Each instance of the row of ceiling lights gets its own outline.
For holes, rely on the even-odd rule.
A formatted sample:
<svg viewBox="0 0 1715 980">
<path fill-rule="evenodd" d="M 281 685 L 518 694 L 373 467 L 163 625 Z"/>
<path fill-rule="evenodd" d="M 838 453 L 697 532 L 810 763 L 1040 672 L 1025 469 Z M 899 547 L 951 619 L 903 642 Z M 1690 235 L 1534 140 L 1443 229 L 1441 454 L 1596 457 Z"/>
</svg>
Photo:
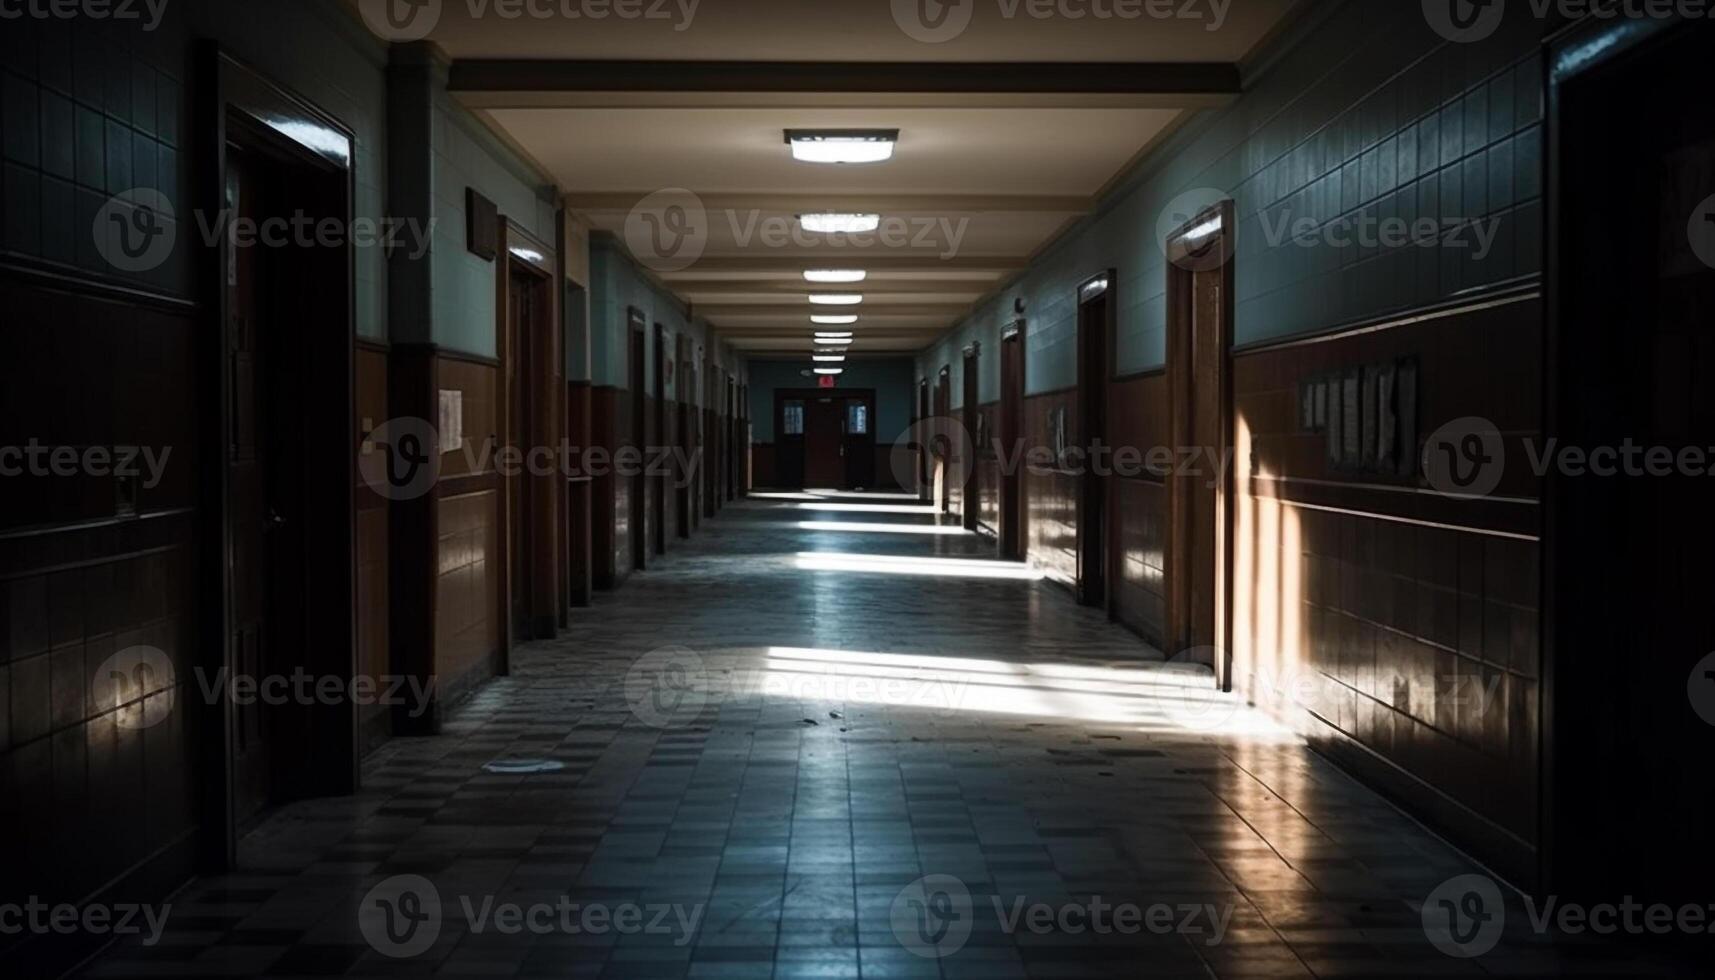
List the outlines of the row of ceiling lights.
<svg viewBox="0 0 1715 980">
<path fill-rule="evenodd" d="M 794 159 L 805 162 L 831 164 L 859 164 L 883 162 L 891 158 L 898 139 L 898 130 L 785 130 L 785 142 L 791 146 Z M 881 215 L 862 213 L 809 213 L 798 216 L 801 227 L 815 233 L 863 233 L 877 230 Z M 851 331 L 817 330 L 814 335 L 813 371 L 819 375 L 839 375 L 844 368 L 829 366 L 843 363 L 854 335 Z M 865 281 L 867 271 L 854 269 L 811 269 L 803 273 L 806 282 L 821 284 L 850 284 Z M 855 306 L 861 304 L 864 296 L 858 293 L 811 293 L 809 303 L 821 306 Z M 811 316 L 812 323 L 819 326 L 842 326 L 854 324 L 858 316 L 820 314 Z"/>
</svg>

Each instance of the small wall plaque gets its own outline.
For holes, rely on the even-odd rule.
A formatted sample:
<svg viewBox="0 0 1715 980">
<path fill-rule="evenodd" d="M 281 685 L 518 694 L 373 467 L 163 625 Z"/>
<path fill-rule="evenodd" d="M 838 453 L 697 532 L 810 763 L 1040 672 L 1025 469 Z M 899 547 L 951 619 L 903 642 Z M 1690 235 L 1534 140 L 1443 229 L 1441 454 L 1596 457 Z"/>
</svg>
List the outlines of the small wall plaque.
<svg viewBox="0 0 1715 980">
<path fill-rule="evenodd" d="M 462 390 L 454 389 L 440 389 L 439 394 L 439 430 L 440 446 L 442 454 L 462 450 Z"/>
<path fill-rule="evenodd" d="M 468 250 L 486 261 L 493 261 L 497 255 L 498 245 L 498 213 L 496 205 L 472 188 L 466 187 L 467 245 Z"/>
</svg>

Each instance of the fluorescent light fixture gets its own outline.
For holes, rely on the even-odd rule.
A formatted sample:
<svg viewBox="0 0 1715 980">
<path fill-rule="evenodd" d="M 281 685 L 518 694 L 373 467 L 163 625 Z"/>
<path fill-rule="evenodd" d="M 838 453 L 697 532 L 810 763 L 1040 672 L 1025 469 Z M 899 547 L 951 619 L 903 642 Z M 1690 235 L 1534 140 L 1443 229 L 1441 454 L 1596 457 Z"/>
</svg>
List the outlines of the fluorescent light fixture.
<svg viewBox="0 0 1715 980">
<path fill-rule="evenodd" d="M 814 333 L 814 337 L 818 342 L 829 343 L 835 343 L 850 342 L 854 336 L 850 331 L 838 332 L 818 331 Z"/>
<path fill-rule="evenodd" d="M 879 226 L 880 214 L 830 213 L 809 213 L 797 215 L 801 226 L 806 231 L 818 233 L 857 233 L 875 231 Z"/>
<path fill-rule="evenodd" d="M 815 374 L 820 375 L 829 375 L 831 376 L 843 374 L 843 368 L 833 368 L 819 367 L 813 369 Z"/>
<path fill-rule="evenodd" d="M 862 294 L 815 293 L 809 295 L 809 303 L 816 305 L 848 306 L 860 304 L 864 298 Z"/>
<path fill-rule="evenodd" d="M 844 354 L 814 354 L 812 358 L 813 362 L 826 363 L 843 363 L 846 358 Z"/>
<path fill-rule="evenodd" d="M 862 270 L 838 269 L 811 269 L 802 273 L 806 281 L 818 283 L 852 283 L 865 281 L 868 272 Z"/>
<path fill-rule="evenodd" d="M 1186 240 L 1193 242 L 1214 234 L 1222 229 L 1223 225 L 1222 217 L 1217 216 L 1187 231 L 1184 236 Z"/>
<path fill-rule="evenodd" d="M 856 314 L 818 314 L 811 316 L 811 323 L 819 325 L 847 325 L 854 324 L 858 318 Z"/>
<path fill-rule="evenodd" d="M 794 158 L 800 161 L 816 163 L 855 164 L 882 162 L 891 158 L 898 139 L 898 130 L 803 130 L 787 129 L 785 133 L 785 142 L 791 146 Z"/>
</svg>

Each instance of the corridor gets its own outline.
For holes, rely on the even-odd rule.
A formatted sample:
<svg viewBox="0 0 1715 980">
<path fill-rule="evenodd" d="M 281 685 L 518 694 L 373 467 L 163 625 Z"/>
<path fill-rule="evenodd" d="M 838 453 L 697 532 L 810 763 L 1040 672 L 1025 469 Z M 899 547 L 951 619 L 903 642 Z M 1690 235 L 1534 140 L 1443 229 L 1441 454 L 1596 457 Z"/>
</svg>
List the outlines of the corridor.
<svg viewBox="0 0 1715 980">
<path fill-rule="evenodd" d="M 1514 977 L 1715 975 L 1715 616 L 1715 330 L 1715 116 L 1704 108 L 1715 23 L 1704 0 L 0 0 L 0 978 L 405 976 L 651 978 Z"/>
<path fill-rule="evenodd" d="M 1672 975 L 1596 944 L 1552 945 L 1532 935 L 1517 896 L 1507 892 L 1511 929 L 1479 967 L 1436 951 L 1419 908 L 1441 884 L 1480 869 L 1257 713 L 1201 691 L 1205 668 L 1178 669 L 1052 583 L 991 561 L 993 539 L 965 532 L 900 494 L 763 493 L 726 511 L 701 537 L 559 638 L 520 649 L 511 675 L 491 681 L 432 738 L 394 740 L 367 759 L 359 796 L 287 805 L 243 840 L 237 871 L 199 880 L 173 898 L 169 929 L 157 945 L 123 944 L 87 969 L 87 977 L 368 975 L 646 978 L 1373 977 L 1525 975 Z M 438 900 L 409 940 L 365 925 L 364 908 L 426 881 Z M 509 905 L 525 910 L 511 933 L 483 911 Z M 485 764 L 555 764 L 532 774 L 488 773 Z M 528 910 L 570 902 L 578 913 L 533 920 Z M 621 908 L 640 908 L 632 928 L 620 929 Z M 586 918 L 583 909 L 614 909 L 612 920 Z"/>
</svg>

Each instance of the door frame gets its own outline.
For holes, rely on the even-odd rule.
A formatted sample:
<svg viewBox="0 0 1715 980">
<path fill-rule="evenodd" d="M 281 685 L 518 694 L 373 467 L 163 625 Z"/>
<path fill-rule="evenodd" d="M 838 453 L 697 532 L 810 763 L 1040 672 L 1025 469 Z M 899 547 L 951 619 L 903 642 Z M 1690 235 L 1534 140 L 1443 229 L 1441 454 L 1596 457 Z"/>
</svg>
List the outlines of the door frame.
<svg viewBox="0 0 1715 980">
<path fill-rule="evenodd" d="M 1001 466 L 999 494 L 1000 524 L 999 549 L 1002 559 L 1023 561 L 1028 556 L 1024 538 L 1025 516 L 1023 493 L 1025 485 L 1021 471 L 1024 418 L 1024 403 L 1027 370 L 1025 341 L 1026 321 L 1021 316 L 1003 329 L 1001 337 L 1001 396 L 998 427 L 1005 452 L 1004 460 L 1016 460 L 1014 464 Z M 1018 367 L 1015 386 L 1008 386 L 1007 364 L 1010 359 L 1016 359 Z"/>
<path fill-rule="evenodd" d="M 505 215 L 499 220 L 497 255 L 505 257 L 497 271 L 497 322 L 503 438 L 508 445 L 516 444 L 527 454 L 534 446 L 559 447 L 565 418 L 564 401 L 562 331 L 555 328 L 560 322 L 553 249 Z M 502 565 L 504 608 L 500 675 L 510 673 L 511 647 L 520 639 L 554 638 L 560 621 L 559 551 L 562 477 L 550 467 L 549 471 L 502 476 L 503 540 L 509 558 Z M 514 275 L 528 279 L 536 301 L 526 351 L 511 350 L 511 306 L 516 300 L 513 288 Z M 513 583 L 512 532 L 516 523 L 525 524 L 527 582 Z M 512 376 L 522 379 L 527 407 L 524 433 L 511 432 Z M 525 589 L 526 635 L 517 637 L 512 615 L 514 592 Z M 525 515 L 511 513 L 513 481 L 522 481 Z M 516 373 L 510 361 L 521 354 Z"/>
<path fill-rule="evenodd" d="M 1107 437 L 1106 412 L 1109 383 L 1113 375 L 1112 349 L 1117 317 L 1117 271 L 1111 268 L 1080 283 L 1076 290 L 1077 338 L 1078 444 L 1086 454 L 1078 481 L 1076 594 L 1080 604 L 1104 609 L 1111 614 L 1110 589 L 1110 554 L 1116 551 L 1107 539 L 1113 523 L 1108 512 L 1110 494 L 1104 477 L 1091 465 L 1089 450 Z M 1099 323 L 1085 313 L 1087 308 L 1100 299 L 1103 312 Z M 1090 362 L 1099 355 L 1099 371 L 1092 372 Z"/>
<path fill-rule="evenodd" d="M 1235 420 L 1232 377 L 1234 310 L 1234 202 L 1228 199 L 1208 207 L 1166 236 L 1166 299 L 1167 321 L 1166 352 L 1170 444 L 1176 447 L 1192 447 L 1196 438 L 1191 400 L 1198 390 L 1198 367 L 1207 356 L 1208 345 L 1198 345 L 1193 307 L 1196 276 L 1214 274 L 1220 277 L 1220 322 L 1214 362 L 1219 412 L 1215 427 L 1219 446 L 1209 447 L 1222 460 L 1235 444 Z M 1215 518 L 1215 553 L 1212 559 L 1213 634 L 1207 643 L 1218 653 L 1212 666 L 1219 689 L 1233 690 L 1233 605 L 1231 576 L 1234 565 L 1235 467 L 1225 466 L 1213 491 Z M 1167 617 L 1163 638 L 1168 646 L 1202 646 L 1191 633 L 1192 623 L 1189 548 L 1191 497 L 1205 477 L 1199 473 L 1180 473 L 1168 478 Z M 1204 269 L 1213 240 L 1193 247 L 1187 233 L 1219 219 L 1223 240 L 1219 244 L 1219 267 Z"/>
<path fill-rule="evenodd" d="M 319 657 L 294 663 L 316 674 L 341 676 L 348 684 L 357 678 L 355 495 L 360 444 L 355 407 L 355 255 L 348 239 L 328 265 L 343 274 L 329 276 L 316 290 L 328 314 L 325 335 L 306 336 L 306 384 L 326 397 L 306 398 L 304 471 L 318 476 L 305 484 L 303 524 L 318 528 L 315 537 L 305 537 L 305 650 L 320 650 Z M 224 210 L 229 142 L 291 165 L 319 170 L 342 187 L 331 203 L 348 226 L 355 202 L 355 132 L 338 118 L 243 63 L 211 42 L 202 42 L 197 58 L 202 90 L 213 96 L 197 104 L 198 205 L 211 215 Z M 232 226 L 226 222 L 216 243 L 198 258 L 198 291 L 206 300 L 206 325 L 198 356 L 202 393 L 199 439 L 214 461 L 199 468 L 200 581 L 203 595 L 220 597 L 202 605 L 196 666 L 210 672 L 238 670 L 231 638 L 235 615 L 231 570 L 235 543 L 228 471 L 232 460 L 230 434 L 235 423 L 226 263 Z M 213 701 L 198 703 L 194 721 L 201 767 L 198 859 L 211 870 L 237 865 L 236 779 L 234 769 L 234 706 L 229 685 Z M 349 795 L 359 789 L 361 752 L 358 707 L 350 698 L 344 704 L 319 708 L 297 748 L 304 762 L 296 796 Z M 315 143 L 293 137 L 295 132 L 316 133 Z"/>
</svg>

